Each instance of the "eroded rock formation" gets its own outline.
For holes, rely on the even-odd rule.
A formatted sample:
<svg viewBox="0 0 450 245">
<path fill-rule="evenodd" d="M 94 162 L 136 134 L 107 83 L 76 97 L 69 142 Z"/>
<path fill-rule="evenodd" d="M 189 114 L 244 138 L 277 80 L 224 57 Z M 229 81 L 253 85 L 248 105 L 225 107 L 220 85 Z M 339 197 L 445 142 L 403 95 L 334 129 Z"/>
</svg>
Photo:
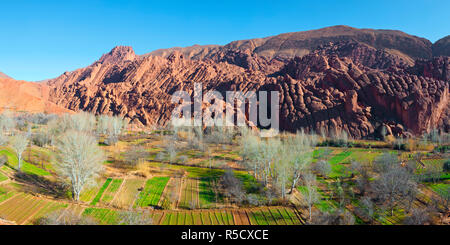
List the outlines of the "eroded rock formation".
<svg viewBox="0 0 450 245">
<path fill-rule="evenodd" d="M 129 118 L 131 122 L 140 125 L 163 125 L 167 123 L 175 105 L 170 102 L 171 96 L 177 89 L 192 93 L 194 82 L 202 83 L 204 93 L 209 90 L 228 91 L 261 91 L 276 90 L 280 92 L 280 126 L 282 130 L 294 131 L 303 128 L 310 131 L 338 132 L 345 129 L 352 137 L 359 138 L 370 136 L 382 125 L 390 125 L 394 134 L 402 134 L 408 131 L 416 135 L 437 127 L 449 132 L 449 94 L 450 58 L 446 56 L 432 57 L 432 43 L 426 40 L 395 31 L 366 30 L 340 26 L 303 33 L 290 33 L 268 38 L 233 42 L 224 46 L 208 46 L 203 50 L 200 45 L 190 49 L 176 48 L 139 56 L 129 47 L 117 47 L 90 66 L 63 75 L 47 82 L 50 89 L 50 99 L 58 105 L 76 111 L 83 110 L 101 114 L 117 114 Z"/>
</svg>

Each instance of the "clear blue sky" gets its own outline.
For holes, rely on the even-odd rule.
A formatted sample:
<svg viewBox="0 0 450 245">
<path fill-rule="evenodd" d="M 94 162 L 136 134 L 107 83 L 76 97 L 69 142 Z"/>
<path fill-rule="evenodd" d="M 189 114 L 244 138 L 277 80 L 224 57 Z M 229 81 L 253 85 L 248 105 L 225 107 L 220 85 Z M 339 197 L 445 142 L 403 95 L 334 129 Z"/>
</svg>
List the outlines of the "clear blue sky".
<svg viewBox="0 0 450 245">
<path fill-rule="evenodd" d="M 100 1 L 96 0 L 84 1 L 46 1 L 6 0 L 0 2 L 0 71 L 18 79 L 33 81 L 56 77 L 65 72 L 89 65 L 117 45 L 131 45 L 138 55 L 157 49 L 198 44 L 225 44 L 234 40 L 264 37 L 281 33 L 307 30 L 342 24 L 360 28 L 395 29 L 426 38 L 433 42 L 450 34 L 450 0 L 407 0 L 341 1 L 336 0 L 296 1 L 244 1 L 162 1 Z"/>
</svg>

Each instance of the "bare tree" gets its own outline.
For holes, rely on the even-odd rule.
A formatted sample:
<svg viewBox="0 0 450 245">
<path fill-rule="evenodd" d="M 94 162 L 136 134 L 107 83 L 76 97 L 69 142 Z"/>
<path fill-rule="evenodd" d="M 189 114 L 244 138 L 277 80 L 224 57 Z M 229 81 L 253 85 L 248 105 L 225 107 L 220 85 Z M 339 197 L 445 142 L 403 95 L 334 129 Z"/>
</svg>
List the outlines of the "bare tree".
<svg viewBox="0 0 450 245">
<path fill-rule="evenodd" d="M 394 212 L 394 209 L 398 204 L 404 200 L 408 193 L 414 191 L 409 188 L 416 188 L 416 185 L 413 184 L 414 179 L 411 173 L 407 169 L 397 166 L 392 166 L 384 171 L 380 176 L 373 184 L 373 189 L 377 196 L 390 211 L 392 216 Z"/>
<path fill-rule="evenodd" d="M 99 147 L 95 138 L 89 134 L 84 132 L 68 131 L 57 141 L 58 158 L 59 158 L 55 165 L 56 170 L 60 173 L 60 175 L 66 178 L 70 181 L 73 193 L 74 200 L 79 201 L 80 194 L 86 185 L 93 182 L 103 168 L 102 164 L 104 160 L 104 154 Z"/>
<path fill-rule="evenodd" d="M 370 197 L 366 196 L 365 196 L 360 199 L 360 203 L 358 207 L 357 207 L 355 211 L 364 218 L 368 220 L 369 220 L 370 223 L 373 223 L 375 210 L 375 206 Z"/>
<path fill-rule="evenodd" d="M 26 148 L 29 142 L 27 134 L 22 133 L 12 136 L 11 139 L 10 144 L 16 155 L 18 160 L 18 165 L 17 169 L 20 171 L 21 170 L 22 162 L 22 155 Z"/>
<path fill-rule="evenodd" d="M 222 187 L 225 191 L 225 195 L 232 201 L 239 204 L 243 201 L 245 197 L 245 193 L 242 188 L 242 184 L 240 180 L 235 176 L 233 171 L 229 168 L 223 175 L 220 180 L 220 183 Z"/>
<path fill-rule="evenodd" d="M 320 199 L 320 195 L 317 190 L 317 182 L 316 177 L 313 173 L 308 173 L 303 175 L 303 180 L 305 188 L 303 195 L 308 206 L 309 212 L 309 218 L 311 221 L 312 217 L 312 209 L 313 205 L 317 203 Z"/>
<path fill-rule="evenodd" d="M 428 222 L 430 221 L 429 210 L 425 209 L 416 208 L 412 209 L 411 214 L 408 216 L 403 220 L 403 224 L 408 225 L 424 225 Z"/>
<path fill-rule="evenodd" d="M 123 132 L 127 127 L 128 123 L 125 119 L 115 116 L 102 115 L 98 117 L 97 124 L 97 133 L 99 134 L 106 135 L 107 137 L 105 141 L 105 144 L 112 145 L 116 144 L 118 140 L 118 138 Z"/>
<path fill-rule="evenodd" d="M 283 153 L 287 155 L 290 167 L 288 174 L 290 174 L 289 179 L 291 180 L 290 189 L 290 193 L 291 193 L 306 170 L 309 170 L 310 165 L 312 161 L 313 155 L 314 147 L 317 143 L 317 139 L 315 135 L 306 135 L 302 129 L 301 131 L 296 133 L 295 137 L 288 137 L 283 146 L 288 151 Z"/>
<path fill-rule="evenodd" d="M 119 213 L 119 219 L 118 224 L 121 225 L 152 225 L 153 223 L 153 219 L 151 218 L 151 214 L 147 211 L 141 211 L 129 210 L 127 211 L 123 211 Z"/>
<path fill-rule="evenodd" d="M 3 132 L 4 131 L 0 131 L 0 146 L 3 146 L 7 144 L 8 143 L 8 139 Z"/>
<path fill-rule="evenodd" d="M 5 133 L 9 135 L 16 126 L 16 122 L 12 113 L 13 112 L 8 111 L 4 111 L 4 112 L 0 114 L 0 130 Z"/>
<path fill-rule="evenodd" d="M 98 222 L 96 221 L 92 218 L 87 216 L 79 215 L 74 212 L 70 210 L 65 209 L 63 210 L 59 210 L 52 212 L 49 214 L 41 218 L 37 219 L 34 223 L 38 225 L 98 225 Z"/>
<path fill-rule="evenodd" d="M 358 188 L 361 195 L 364 196 L 367 190 L 369 189 L 372 177 L 369 170 L 369 166 L 360 163 L 352 160 L 350 170 L 351 168 L 352 173 L 357 175 L 356 180 L 356 187 Z"/>
<path fill-rule="evenodd" d="M 71 121 L 70 128 L 77 131 L 84 132 L 90 132 L 94 131 L 96 122 L 96 119 L 94 115 L 90 113 L 86 112 L 79 112 L 81 113 L 74 114 L 70 116 Z"/>
<path fill-rule="evenodd" d="M 322 212 L 315 212 L 313 215 L 313 219 L 311 219 L 308 223 L 308 224 L 317 225 L 352 225 L 355 223 L 355 219 L 352 213 L 344 209 L 340 209 L 332 211 L 331 211 L 320 213 Z"/>
<path fill-rule="evenodd" d="M 127 150 L 124 154 L 124 161 L 129 165 L 133 167 L 137 166 L 141 161 L 141 160 L 149 158 L 151 154 L 150 153 L 145 147 L 138 145 L 134 145 L 127 149 Z"/>
<path fill-rule="evenodd" d="M 328 177 L 332 170 L 331 164 L 327 161 L 321 160 L 317 162 L 315 166 L 315 170 L 320 173 L 320 174 L 326 178 Z"/>
</svg>

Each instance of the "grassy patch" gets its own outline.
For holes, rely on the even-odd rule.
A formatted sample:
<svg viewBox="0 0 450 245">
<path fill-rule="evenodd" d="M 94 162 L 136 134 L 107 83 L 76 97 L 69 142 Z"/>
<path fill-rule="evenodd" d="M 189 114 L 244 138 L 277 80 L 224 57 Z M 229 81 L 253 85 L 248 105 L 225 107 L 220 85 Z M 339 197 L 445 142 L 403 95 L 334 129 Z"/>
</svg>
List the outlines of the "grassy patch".
<svg viewBox="0 0 450 245">
<path fill-rule="evenodd" d="M 166 185 L 170 178 L 171 177 L 153 177 L 147 181 L 143 191 L 140 192 L 138 199 L 135 204 L 135 206 L 143 207 L 150 206 L 157 206 L 160 199 L 162 193 Z"/>
<path fill-rule="evenodd" d="M 108 178 L 100 189 L 95 197 L 90 204 L 91 206 L 95 206 L 100 200 L 103 194 L 103 193 L 108 187 L 112 180 L 111 178 Z"/>
<path fill-rule="evenodd" d="M 21 171 L 26 172 L 24 173 L 32 174 L 40 176 L 47 176 L 51 175 L 49 172 L 23 160 L 22 161 Z M 18 160 L 16 156 L 12 152 L 5 149 L 1 150 L 0 151 L 0 155 L 5 155 L 8 159 L 8 165 L 13 168 L 17 168 L 18 166 Z"/>
</svg>

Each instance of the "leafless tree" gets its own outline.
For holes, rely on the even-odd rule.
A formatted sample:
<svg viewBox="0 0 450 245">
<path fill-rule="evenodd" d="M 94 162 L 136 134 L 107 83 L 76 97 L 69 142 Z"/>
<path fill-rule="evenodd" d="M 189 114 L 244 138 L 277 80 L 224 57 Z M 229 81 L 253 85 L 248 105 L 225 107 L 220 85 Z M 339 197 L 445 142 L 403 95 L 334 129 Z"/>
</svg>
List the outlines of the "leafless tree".
<svg viewBox="0 0 450 245">
<path fill-rule="evenodd" d="M 5 135 L 1 129 L 0 130 L 1 130 L 0 133 L 0 146 L 3 146 L 7 144 L 8 143 L 8 139 Z"/>
<path fill-rule="evenodd" d="M 55 163 L 55 167 L 61 176 L 66 178 L 70 181 L 73 193 L 73 198 L 78 202 L 80 194 L 85 186 L 93 182 L 103 168 L 102 164 L 104 160 L 104 154 L 99 147 L 95 138 L 89 134 L 84 132 L 68 131 L 58 140 L 57 144 L 58 156 L 59 160 Z"/>
<path fill-rule="evenodd" d="M 320 199 L 320 195 L 317 190 L 317 180 L 315 175 L 311 173 L 308 173 L 303 175 L 303 181 L 305 188 L 303 195 L 308 206 L 309 212 L 309 218 L 311 221 L 312 217 L 312 209 L 313 205 L 317 203 Z"/>
<path fill-rule="evenodd" d="M 360 204 L 356 209 L 355 211 L 362 217 L 368 220 L 369 220 L 370 223 L 373 223 L 375 210 L 375 205 L 372 201 L 370 197 L 366 196 L 363 196 L 360 200 Z"/>
<path fill-rule="evenodd" d="M 0 157 L 0 168 L 6 164 L 8 160 L 6 156 L 7 155 L 3 155 L 1 156 Z"/>
<path fill-rule="evenodd" d="M 291 182 L 290 187 L 290 194 L 296 186 L 301 177 L 310 167 L 311 162 L 312 162 L 314 147 L 317 143 L 317 137 L 314 135 L 306 135 L 302 129 L 301 131 L 296 133 L 293 137 L 288 137 L 284 143 L 283 148 L 288 150 L 283 152 L 288 159 L 286 159 L 289 163 L 289 178 Z"/>
<path fill-rule="evenodd" d="M 430 221 L 429 210 L 425 209 L 415 208 L 413 208 L 410 215 L 408 216 L 403 220 L 403 224 L 408 225 L 424 225 L 428 222 Z"/>
<path fill-rule="evenodd" d="M 317 162 L 315 166 L 315 170 L 320 173 L 320 174 L 326 178 L 328 177 L 332 170 L 331 165 L 328 161 L 321 160 Z"/>
<path fill-rule="evenodd" d="M 245 197 L 245 193 L 243 190 L 241 181 L 235 176 L 233 171 L 229 168 L 222 176 L 220 179 L 220 183 L 222 187 L 225 191 L 225 195 L 232 201 L 238 204 L 242 203 Z"/>
<path fill-rule="evenodd" d="M 77 131 L 84 132 L 93 132 L 95 128 L 96 123 L 96 119 L 94 115 L 90 113 L 86 112 L 79 112 L 81 113 L 74 114 L 70 116 L 71 121 L 70 128 Z"/>
<path fill-rule="evenodd" d="M 97 133 L 99 134 L 106 135 L 107 137 L 105 141 L 105 144 L 112 145 L 116 144 L 118 140 L 118 138 L 123 132 L 127 127 L 128 123 L 126 120 L 120 117 L 116 116 L 115 116 L 102 115 L 98 117 L 97 124 Z"/>
<path fill-rule="evenodd" d="M 356 178 L 356 187 L 358 188 L 361 195 L 364 196 L 367 190 L 369 189 L 372 177 L 369 170 L 370 170 L 368 165 L 364 164 L 364 165 L 356 161 L 352 161 L 351 163 L 351 167 L 350 168 L 353 174 L 357 175 Z"/>
<path fill-rule="evenodd" d="M 399 203 L 403 201 L 409 192 L 413 192 L 409 188 L 416 188 L 416 185 L 413 184 L 414 180 L 412 175 L 409 171 L 404 168 L 397 166 L 392 166 L 384 171 L 380 176 L 373 184 L 373 189 L 377 196 L 390 211 L 392 216 L 394 212 L 394 209 Z"/>
<path fill-rule="evenodd" d="M 5 133 L 9 135 L 16 126 L 16 122 L 12 113 L 13 112 L 8 111 L 4 111 L 4 112 L 0 114 L 0 130 Z"/>
<path fill-rule="evenodd" d="M 21 170 L 22 162 L 22 155 L 28 145 L 29 141 L 27 134 L 21 133 L 20 133 L 11 137 L 10 145 L 11 147 L 14 151 L 18 160 L 18 168 L 16 168 L 20 171 Z"/>
<path fill-rule="evenodd" d="M 321 213 L 322 212 L 315 212 L 312 219 L 310 220 L 309 220 L 308 224 L 317 225 L 352 225 L 355 223 L 355 219 L 352 213 L 344 209 L 337 209 L 339 210 L 334 210 Z"/>
<path fill-rule="evenodd" d="M 65 209 L 63 210 L 59 210 L 52 212 L 44 217 L 37 220 L 34 223 L 38 225 L 96 225 L 99 223 L 92 218 L 87 216 L 79 215 L 70 210 Z"/>
<path fill-rule="evenodd" d="M 127 149 L 127 150 L 124 154 L 124 161 L 129 165 L 133 167 L 135 167 L 142 159 L 146 159 L 150 157 L 150 153 L 145 147 L 138 145 L 134 145 Z"/>
<path fill-rule="evenodd" d="M 118 224 L 121 225 L 152 225 L 153 223 L 153 219 L 151 218 L 151 214 L 147 211 L 131 210 L 127 210 L 129 211 L 123 211 L 119 213 Z"/>
</svg>

